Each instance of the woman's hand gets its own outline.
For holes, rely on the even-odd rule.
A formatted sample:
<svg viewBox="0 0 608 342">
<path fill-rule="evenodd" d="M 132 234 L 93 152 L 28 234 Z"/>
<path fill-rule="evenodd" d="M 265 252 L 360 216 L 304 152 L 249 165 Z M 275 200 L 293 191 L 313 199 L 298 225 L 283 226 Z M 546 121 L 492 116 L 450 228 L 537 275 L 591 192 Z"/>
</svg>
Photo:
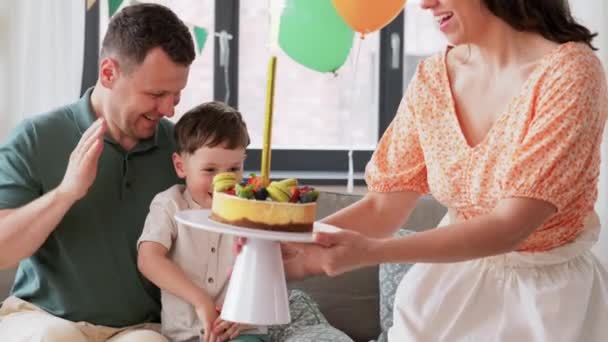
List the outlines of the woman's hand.
<svg viewBox="0 0 608 342">
<path fill-rule="evenodd" d="M 219 313 L 215 306 L 212 302 L 199 304 L 195 308 L 196 313 L 203 326 L 203 335 L 200 342 L 217 342 L 221 341 L 218 336 L 214 332 L 214 326 L 215 322 L 219 319 Z"/>
<path fill-rule="evenodd" d="M 333 233 L 318 232 L 314 233 L 314 240 L 317 244 L 291 243 L 282 244 L 282 249 L 284 261 L 285 271 L 289 279 L 299 279 L 311 275 L 324 273 L 330 276 L 335 276 L 354 269 L 375 264 L 375 256 L 380 249 L 382 240 L 366 237 L 359 233 L 347 230 L 343 230 Z"/>
<path fill-rule="evenodd" d="M 313 244 L 299 244 L 281 243 L 281 251 L 286 278 L 290 280 L 298 280 L 303 279 L 309 276 L 325 273 L 318 261 L 322 252 L 323 247 Z"/>
<path fill-rule="evenodd" d="M 347 230 L 343 230 L 335 233 L 330 233 L 318 232 L 314 234 L 314 239 L 318 246 L 313 246 L 319 249 L 319 258 L 316 260 L 320 268 L 329 276 L 335 276 L 358 268 L 376 264 L 376 256 L 381 249 L 381 245 L 383 240 L 367 237 L 359 233 Z M 304 246 L 309 251 L 313 248 Z"/>
<path fill-rule="evenodd" d="M 376 255 L 380 249 L 383 239 L 369 238 L 359 233 L 347 230 L 332 233 L 320 232 L 314 232 L 314 244 L 306 243 L 281 243 L 281 249 L 286 277 L 291 280 L 298 280 L 310 276 L 324 273 L 330 276 L 335 276 L 354 269 L 376 264 Z M 240 237 L 235 244 L 235 253 L 239 253 L 242 246 L 246 243 L 246 239 Z"/>
<path fill-rule="evenodd" d="M 317 261 L 321 248 L 320 246 L 311 244 L 295 244 L 281 243 L 281 251 L 286 278 L 290 280 L 299 280 L 312 275 L 320 274 L 324 272 Z M 238 255 L 246 243 L 247 239 L 239 236 L 235 241 L 233 248 L 234 248 L 234 253 Z"/>
<path fill-rule="evenodd" d="M 214 323 L 213 332 L 220 342 L 227 341 L 234 339 L 239 336 L 242 332 L 246 330 L 251 329 L 251 326 L 244 324 L 231 322 L 222 320 L 219 316 Z"/>
</svg>

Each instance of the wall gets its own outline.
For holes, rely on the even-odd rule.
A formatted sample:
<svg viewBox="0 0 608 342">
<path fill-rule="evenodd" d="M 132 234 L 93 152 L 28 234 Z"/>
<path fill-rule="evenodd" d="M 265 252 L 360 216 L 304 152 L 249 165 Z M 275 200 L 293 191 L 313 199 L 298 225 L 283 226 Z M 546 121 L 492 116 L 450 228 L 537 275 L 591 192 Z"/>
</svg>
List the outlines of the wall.
<svg viewBox="0 0 608 342">
<path fill-rule="evenodd" d="M 41 113 L 74 101 L 79 98 L 83 62 L 85 1 L 44 0 L 46 1 L 31 0 L 7 1 L 0 0 L 0 141 L 3 141 L 9 131 L 25 117 Z"/>
<path fill-rule="evenodd" d="M 10 99 L 8 95 L 9 89 L 9 47 L 10 25 L 9 1 L 0 1 L 0 75 L 2 75 L 0 78 L 0 141 L 4 138 L 12 126 L 12 122 L 9 117 L 8 113 L 10 106 Z"/>
</svg>

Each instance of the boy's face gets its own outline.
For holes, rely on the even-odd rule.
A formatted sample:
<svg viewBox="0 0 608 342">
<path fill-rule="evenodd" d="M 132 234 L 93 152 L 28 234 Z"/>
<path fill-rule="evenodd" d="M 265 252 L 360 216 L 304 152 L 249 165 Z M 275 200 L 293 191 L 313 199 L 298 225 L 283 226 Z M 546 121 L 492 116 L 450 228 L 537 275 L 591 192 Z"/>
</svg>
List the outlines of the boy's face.
<svg viewBox="0 0 608 342">
<path fill-rule="evenodd" d="M 243 164 L 245 157 L 245 148 L 228 149 L 221 145 L 213 147 L 202 146 L 192 154 L 184 153 L 180 154 L 176 153 L 173 156 L 173 161 L 177 174 L 181 178 L 185 178 L 187 187 L 194 200 L 203 208 L 211 208 L 211 203 L 213 190 L 212 185 L 213 177 L 217 174 L 223 172 L 233 172 L 237 174 L 237 179 L 242 178 Z"/>
</svg>

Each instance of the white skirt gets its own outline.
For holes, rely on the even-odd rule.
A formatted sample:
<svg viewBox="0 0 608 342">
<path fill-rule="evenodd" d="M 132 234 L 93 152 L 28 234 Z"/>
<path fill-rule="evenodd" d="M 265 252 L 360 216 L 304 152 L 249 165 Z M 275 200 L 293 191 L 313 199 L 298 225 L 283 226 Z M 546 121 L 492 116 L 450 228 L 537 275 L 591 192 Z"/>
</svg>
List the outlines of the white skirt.
<svg viewBox="0 0 608 342">
<path fill-rule="evenodd" d="M 440 264 L 415 264 L 403 278 L 396 293 L 393 325 L 388 334 L 390 342 L 480 341 L 521 342 L 535 341 L 542 342 L 608 342 L 608 273 L 590 250 L 599 236 L 599 221 L 595 214 L 587 222 L 585 230 L 573 242 L 546 252 L 532 253 L 516 252 L 464 262 Z M 447 216 L 442 222 L 448 223 Z"/>
</svg>

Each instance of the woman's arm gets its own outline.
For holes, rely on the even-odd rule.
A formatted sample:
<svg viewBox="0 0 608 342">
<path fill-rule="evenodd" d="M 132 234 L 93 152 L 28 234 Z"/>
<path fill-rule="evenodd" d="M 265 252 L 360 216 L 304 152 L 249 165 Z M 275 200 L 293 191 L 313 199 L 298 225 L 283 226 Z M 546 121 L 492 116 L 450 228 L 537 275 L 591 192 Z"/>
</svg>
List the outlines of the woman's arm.
<svg viewBox="0 0 608 342">
<path fill-rule="evenodd" d="M 406 221 L 416 205 L 416 201 L 421 194 L 414 192 L 389 192 L 385 193 L 375 192 L 369 192 L 362 199 L 351 205 L 333 214 L 322 220 L 322 222 L 338 227 L 355 231 L 369 237 L 389 237 L 403 225 Z"/>
<path fill-rule="evenodd" d="M 325 218 L 322 222 L 346 229 L 354 231 L 367 237 L 382 238 L 389 237 L 403 225 L 415 207 L 416 201 L 420 194 L 415 192 L 390 192 L 386 193 L 374 192 L 369 192 L 359 201 Z M 322 251 L 319 246 L 307 244 L 283 244 L 282 249 L 285 272 L 288 280 L 297 280 L 313 275 L 324 273 L 323 265 L 319 262 Z"/>
<path fill-rule="evenodd" d="M 435 229 L 398 238 L 373 239 L 346 230 L 337 234 L 317 233 L 316 240 L 322 247 L 318 249 L 320 267 L 326 274 L 335 275 L 360 267 L 390 262 L 398 263 L 407 262 L 457 262 L 500 254 L 513 251 L 546 220 L 556 212 L 556 208 L 547 202 L 526 198 L 512 198 L 501 201 L 492 213 L 439 229 Z"/>
<path fill-rule="evenodd" d="M 556 212 L 555 206 L 543 201 L 524 198 L 504 199 L 491 213 L 473 219 L 450 225 L 442 229 L 437 229 L 417 234 L 413 234 L 404 238 L 382 241 L 382 250 L 374 251 L 375 258 L 381 263 L 388 262 L 456 262 L 496 255 L 513 251 L 529 236 Z"/>
</svg>

